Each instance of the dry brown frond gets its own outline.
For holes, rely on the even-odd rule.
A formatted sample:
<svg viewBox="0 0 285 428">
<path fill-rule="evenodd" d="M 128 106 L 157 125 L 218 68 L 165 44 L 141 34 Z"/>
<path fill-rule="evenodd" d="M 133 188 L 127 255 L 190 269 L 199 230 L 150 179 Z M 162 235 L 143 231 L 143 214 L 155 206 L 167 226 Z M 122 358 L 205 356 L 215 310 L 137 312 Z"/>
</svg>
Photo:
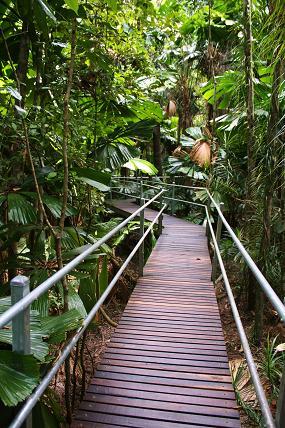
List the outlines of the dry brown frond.
<svg viewBox="0 0 285 428">
<path fill-rule="evenodd" d="M 204 167 L 209 166 L 211 161 L 211 149 L 210 142 L 208 141 L 202 140 L 198 140 L 193 147 L 190 154 L 190 158 L 191 158 L 193 162 L 197 163 L 199 166 Z"/>
</svg>

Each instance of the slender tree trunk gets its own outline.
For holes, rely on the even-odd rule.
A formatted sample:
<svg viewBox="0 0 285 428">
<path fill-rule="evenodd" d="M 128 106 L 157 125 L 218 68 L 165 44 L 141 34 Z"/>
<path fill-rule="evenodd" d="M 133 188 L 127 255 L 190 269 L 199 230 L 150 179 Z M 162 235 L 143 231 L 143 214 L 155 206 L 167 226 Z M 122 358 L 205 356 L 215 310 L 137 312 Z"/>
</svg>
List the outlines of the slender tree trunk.
<svg viewBox="0 0 285 428">
<path fill-rule="evenodd" d="M 59 231 L 56 237 L 56 252 L 58 268 L 60 269 L 63 267 L 62 248 L 62 237 L 64 229 L 67 207 L 69 186 L 68 185 L 69 174 L 68 153 L 69 127 L 69 106 L 71 91 L 73 83 L 73 77 L 75 64 L 76 46 L 76 41 L 77 23 L 75 18 L 72 23 L 71 38 L 71 51 L 66 91 L 64 98 L 63 127 L 63 140 L 62 147 L 63 169 L 64 178 L 63 179 L 63 189 L 62 202 L 61 215 L 59 223 Z M 70 386 L 70 357 L 68 357 L 65 362 L 65 398 L 67 418 L 67 422 L 70 424 L 72 417 Z M 68 286 L 67 277 L 62 280 L 64 300 L 64 312 L 68 312 Z"/>
<path fill-rule="evenodd" d="M 153 152 L 154 164 L 158 171 L 158 175 L 161 176 L 162 174 L 162 155 L 160 127 L 160 125 L 159 124 L 154 127 L 153 134 Z"/>
<path fill-rule="evenodd" d="M 274 71 L 270 112 L 266 142 L 265 143 L 268 148 L 268 153 L 266 157 L 267 161 L 266 162 L 265 171 L 269 173 L 265 175 L 264 197 L 263 216 L 263 227 L 259 258 L 259 263 L 265 276 L 267 275 L 268 255 L 270 251 L 272 236 L 272 229 L 271 225 L 272 221 L 273 197 L 274 192 L 277 182 L 275 175 L 276 174 L 277 160 L 278 145 L 276 137 L 280 115 L 279 92 L 281 81 L 281 63 L 279 59 L 275 66 Z M 255 338 L 259 344 L 262 338 L 263 324 L 264 300 L 263 293 L 258 286 L 255 316 Z"/>
<path fill-rule="evenodd" d="M 252 24 L 252 0 L 244 0 L 244 51 L 245 59 L 244 63 L 245 67 L 246 93 L 246 102 L 247 124 L 246 128 L 247 148 L 247 167 L 246 190 L 246 200 L 247 200 L 245 212 L 245 216 L 247 220 L 251 217 L 254 205 L 253 202 L 253 178 L 255 166 L 254 145 L 255 147 L 255 128 L 254 105 L 254 91 L 253 70 L 254 66 L 253 61 L 253 47 Z M 255 303 L 255 296 L 256 286 L 254 278 L 250 271 L 246 267 L 245 276 L 245 280 L 247 287 L 248 305 L 248 309 L 253 310 Z M 251 241 L 251 229 L 249 226 L 247 233 L 249 241 Z"/>
<path fill-rule="evenodd" d="M 248 175 L 249 179 L 247 185 L 247 192 L 250 197 L 252 196 L 251 188 L 252 186 L 250 180 L 252 176 L 252 171 L 254 170 L 255 166 L 254 150 L 255 140 L 254 129 L 255 125 L 254 110 L 254 91 L 253 70 L 254 66 L 253 61 L 253 47 L 252 24 L 252 0 L 244 0 L 244 22 L 245 44 L 245 71 L 246 85 L 247 95 L 246 93 L 247 101 L 247 137 Z M 250 200 L 249 198 L 246 199 Z"/>
<path fill-rule="evenodd" d="M 30 49 L 29 47 L 30 43 L 29 32 L 29 26 L 28 19 L 24 17 L 22 27 L 22 33 L 20 41 L 19 53 L 17 71 L 16 69 L 17 76 L 20 86 L 20 92 L 22 96 L 21 107 L 25 106 L 24 105 L 26 92 L 26 85 L 28 65 L 29 53 Z"/>
</svg>

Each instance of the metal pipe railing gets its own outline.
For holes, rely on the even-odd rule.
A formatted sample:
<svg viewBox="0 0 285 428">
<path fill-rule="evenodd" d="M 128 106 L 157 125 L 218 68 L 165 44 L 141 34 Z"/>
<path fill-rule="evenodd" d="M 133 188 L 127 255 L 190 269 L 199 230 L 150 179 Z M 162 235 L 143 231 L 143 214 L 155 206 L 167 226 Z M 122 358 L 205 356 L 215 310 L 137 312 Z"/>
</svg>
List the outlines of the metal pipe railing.
<svg viewBox="0 0 285 428">
<path fill-rule="evenodd" d="M 285 322 L 285 307 L 283 303 L 275 292 L 272 288 L 267 280 L 259 269 L 256 265 L 251 257 L 248 253 L 245 248 L 237 237 L 225 218 L 220 208 L 215 201 L 207 189 L 208 196 L 216 209 L 225 227 L 233 240 L 239 251 L 242 255 L 245 261 L 271 303 L 279 315 L 282 322 Z"/>
<path fill-rule="evenodd" d="M 285 307 L 264 276 L 258 268 L 226 220 L 220 208 L 206 187 L 180 185 L 173 183 L 161 183 L 171 188 L 169 190 L 161 189 L 159 193 L 145 203 L 126 219 L 107 234 L 53 275 L 4 313 L 0 318 L 0 329 L 15 317 L 29 307 L 31 303 L 46 292 L 86 258 L 118 232 L 131 220 L 140 214 L 153 202 L 160 198 L 160 209 L 157 215 L 148 228 L 143 234 L 134 248 L 117 273 L 73 337 L 63 350 L 54 366 L 41 382 L 22 408 L 9 428 L 18 428 L 26 419 L 34 406 L 47 387 L 59 368 L 68 356 L 75 345 L 116 283 L 122 273 L 158 220 L 160 233 L 161 229 L 162 213 L 168 205 L 162 203 L 163 194 L 174 188 L 181 188 L 195 190 L 207 190 L 208 200 L 212 203 L 218 214 L 220 229 L 222 223 L 229 233 L 235 244 L 263 290 L 281 318 L 285 322 Z M 276 427 L 260 380 L 243 326 L 238 311 L 219 249 L 219 232 L 216 237 L 212 226 L 209 212 L 206 205 L 170 197 L 163 197 L 167 200 L 196 205 L 205 208 L 207 222 L 207 226 L 213 241 L 215 252 L 215 256 L 219 264 L 232 310 L 251 376 L 264 419 L 267 427 L 271 428 Z M 141 187 L 140 195 L 133 195 L 115 191 L 116 193 L 143 199 L 143 186 L 157 189 L 157 187 L 143 183 L 140 179 L 148 177 L 140 177 L 138 182 L 137 177 L 116 177 L 116 179 L 135 179 Z"/>
<path fill-rule="evenodd" d="M 70 341 L 64 348 L 52 369 L 45 375 L 36 389 L 28 399 L 15 418 L 8 428 L 18 428 L 22 425 L 53 378 L 79 340 L 90 323 L 91 323 L 100 307 L 104 302 L 117 282 L 123 272 L 147 236 L 153 228 L 156 222 L 160 217 L 166 207 L 166 203 L 163 206 L 142 236 L 120 268 L 108 286 L 89 313 L 83 322 L 82 326 L 78 328 L 75 334 Z M 144 204 L 139 211 L 149 204 Z M 158 197 L 164 192 L 162 191 L 156 196 Z"/>
<path fill-rule="evenodd" d="M 210 200 L 214 206 L 217 212 L 219 217 L 242 255 L 245 261 L 260 285 L 262 289 L 266 295 L 273 306 L 276 310 L 280 317 L 282 322 L 285 322 L 285 307 L 283 303 L 275 292 L 272 288 L 267 280 L 259 269 L 256 265 L 253 260 L 237 237 L 225 218 L 220 208 L 206 187 L 197 187 L 191 186 L 179 185 L 172 183 L 163 183 L 164 185 L 172 187 L 173 186 L 180 188 L 185 188 L 201 190 L 201 189 L 206 190 L 208 196 Z M 176 200 L 180 202 L 188 203 L 191 201 L 180 200 Z M 176 199 L 170 197 L 164 198 L 168 200 Z M 201 206 L 205 206 L 202 203 Z"/>
<path fill-rule="evenodd" d="M 188 201 L 180 199 L 169 197 L 165 197 L 162 199 L 171 200 L 169 201 L 174 201 L 178 202 L 185 203 L 205 208 L 206 206 L 205 204 L 195 203 L 197 202 Z"/>
<path fill-rule="evenodd" d="M 131 220 L 136 217 L 139 213 L 162 195 L 166 191 L 163 189 L 156 195 L 137 210 L 121 223 L 109 232 L 102 238 L 88 248 L 57 272 L 50 277 L 17 303 L 10 308 L 3 314 L 0 317 L 0 328 L 2 328 L 9 322 L 19 313 L 25 310 L 32 303 L 46 292 L 54 285 L 66 276 L 71 271 L 79 265 L 84 259 L 90 255 L 103 244 L 106 242 L 123 228 Z"/>
<path fill-rule="evenodd" d="M 210 219 L 209 213 L 207 208 L 205 207 L 206 214 L 209 227 L 212 238 L 215 248 L 215 253 L 217 257 L 221 271 L 225 286 L 231 308 L 232 312 L 239 335 L 247 363 L 251 376 L 252 381 L 256 392 L 257 397 L 264 420 L 268 428 L 275 428 L 275 423 L 260 379 L 258 373 L 250 348 L 248 340 L 237 308 L 234 297 L 228 278 L 221 255 L 219 248 L 212 225 Z"/>
<path fill-rule="evenodd" d="M 157 183 L 158 185 L 163 184 L 164 186 L 185 188 L 189 189 L 198 190 L 203 190 L 207 191 L 207 188 L 204 186 L 193 186 L 181 185 L 173 183 L 169 183 L 161 182 L 162 183 Z M 138 177 L 140 178 L 134 177 L 113 177 L 113 180 L 126 180 L 124 181 L 130 180 L 131 182 L 135 182 L 139 183 L 139 181 L 145 179 L 149 179 L 149 177 Z M 166 178 L 181 178 L 184 176 L 178 176 L 170 177 L 170 176 Z M 161 176 L 154 176 L 157 178 L 164 178 Z M 148 185 L 147 183 L 144 183 L 144 185 Z M 149 185 L 151 188 L 152 186 Z"/>
<path fill-rule="evenodd" d="M 247 363 L 260 407 L 265 423 L 268 428 L 281 427 L 284 421 L 280 421 L 279 415 L 283 412 L 285 407 L 284 396 L 284 390 L 281 394 L 278 401 L 277 418 L 275 423 L 264 391 L 258 373 L 242 323 L 234 298 L 221 255 L 219 248 L 219 244 L 221 233 L 221 227 L 224 225 L 239 251 L 264 292 L 280 317 L 282 322 L 285 322 L 285 308 L 283 303 L 268 282 L 240 241 L 237 237 L 222 213 L 222 209 L 216 202 L 206 187 L 191 186 L 181 185 L 173 183 L 162 183 L 166 186 L 173 190 L 177 188 L 196 190 L 206 190 L 208 197 L 208 202 L 207 206 L 203 204 L 194 203 L 194 204 L 205 208 L 207 223 L 207 229 L 212 237 L 214 248 L 214 259 L 215 263 L 218 261 L 221 271 L 229 301 L 242 345 Z M 218 217 L 218 223 L 216 237 L 211 222 L 209 211 L 211 203 L 217 211 Z M 169 201 L 177 201 L 189 204 L 194 202 L 174 198 L 174 191 L 172 191 L 172 197 L 163 197 Z M 284 371 L 282 381 L 284 385 L 285 373 L 285 368 Z"/>
</svg>

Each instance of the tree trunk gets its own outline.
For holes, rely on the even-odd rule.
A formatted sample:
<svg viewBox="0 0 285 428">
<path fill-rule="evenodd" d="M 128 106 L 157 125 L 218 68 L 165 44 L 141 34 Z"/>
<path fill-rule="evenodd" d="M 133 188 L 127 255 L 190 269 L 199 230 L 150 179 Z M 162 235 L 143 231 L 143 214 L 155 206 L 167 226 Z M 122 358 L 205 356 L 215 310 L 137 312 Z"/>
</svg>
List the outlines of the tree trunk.
<svg viewBox="0 0 285 428">
<path fill-rule="evenodd" d="M 19 53 L 17 71 L 16 69 L 17 76 L 20 86 L 20 92 L 22 96 L 21 107 L 25 106 L 24 105 L 26 92 L 26 83 L 28 66 L 29 52 L 29 44 L 30 44 L 28 19 L 24 17 L 22 27 L 22 36 L 21 34 Z"/>
<path fill-rule="evenodd" d="M 261 266 L 265 277 L 267 273 L 268 258 L 268 254 L 270 251 L 272 236 L 272 230 L 271 225 L 272 221 L 273 195 L 277 184 L 275 176 L 276 170 L 278 145 L 276 136 L 280 117 L 279 92 L 281 81 L 281 63 L 279 60 L 275 66 L 272 90 L 270 114 L 269 118 L 266 142 L 265 143 L 268 148 L 268 153 L 266 157 L 265 171 L 269 173 L 265 175 L 263 217 L 263 227 L 261 244 L 259 254 L 259 263 Z M 262 337 L 263 323 L 263 305 L 264 296 L 262 291 L 259 291 L 256 295 L 255 332 L 255 337 L 258 344 L 260 343 Z"/>
<path fill-rule="evenodd" d="M 156 125 L 154 128 L 153 133 L 153 154 L 154 164 L 158 171 L 158 175 L 161 176 L 162 174 L 162 157 L 160 129 L 160 125 Z"/>
<path fill-rule="evenodd" d="M 252 173 L 255 167 L 254 150 L 255 141 L 254 130 L 255 123 L 254 112 L 254 93 L 253 70 L 254 66 L 253 61 L 253 52 L 252 19 L 252 0 L 244 0 L 244 15 L 245 51 L 245 68 L 246 88 L 247 94 L 246 92 L 247 104 L 246 106 L 247 110 L 247 138 L 248 174 L 247 192 L 250 197 L 252 196 L 251 188 L 252 186 L 250 179 L 252 178 Z M 248 197 L 247 200 L 251 200 Z"/>
<path fill-rule="evenodd" d="M 247 223 L 252 214 L 253 206 L 254 208 L 253 199 L 253 177 L 255 166 L 254 148 L 255 144 L 255 137 L 254 133 L 255 129 L 254 106 L 254 93 L 253 70 L 254 65 L 253 60 L 252 14 L 252 0 L 244 0 L 244 53 L 245 59 L 244 64 L 245 68 L 246 90 L 246 102 L 247 124 L 246 128 L 247 148 L 247 167 L 246 190 L 246 199 L 247 201 L 245 211 L 245 215 Z M 256 285 L 255 280 L 251 272 L 248 268 L 246 268 L 245 275 L 245 280 L 247 292 L 248 305 L 248 309 L 251 310 L 254 308 L 255 300 L 255 295 Z M 251 242 L 251 229 L 249 226 L 247 233 L 249 242 Z"/>
</svg>

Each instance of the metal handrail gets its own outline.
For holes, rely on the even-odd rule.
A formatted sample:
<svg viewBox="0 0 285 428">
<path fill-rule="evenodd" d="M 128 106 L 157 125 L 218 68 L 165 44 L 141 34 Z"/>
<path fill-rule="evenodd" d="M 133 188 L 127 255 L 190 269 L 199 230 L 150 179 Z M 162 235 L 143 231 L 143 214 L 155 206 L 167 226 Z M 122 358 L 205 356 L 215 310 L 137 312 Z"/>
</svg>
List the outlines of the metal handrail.
<svg viewBox="0 0 285 428">
<path fill-rule="evenodd" d="M 248 266 L 260 285 L 262 289 L 267 296 L 269 300 L 276 310 L 280 317 L 282 322 L 285 322 L 285 307 L 281 300 L 272 288 L 267 280 L 259 269 L 256 265 L 253 260 L 237 237 L 225 218 L 219 207 L 207 188 L 207 193 L 210 199 L 217 211 L 219 216 L 230 235 L 237 247 L 239 251 L 242 255 Z"/>
<path fill-rule="evenodd" d="M 50 289 L 54 285 L 59 282 L 62 278 L 68 274 L 82 262 L 87 257 L 122 229 L 128 222 L 134 218 L 143 210 L 162 195 L 165 191 L 163 188 L 160 192 L 138 209 L 126 219 L 109 232 L 103 237 L 93 244 L 70 262 L 38 286 L 25 297 L 15 304 L 0 316 L 0 328 L 2 328 L 18 314 L 24 310 L 37 299 Z"/>
<path fill-rule="evenodd" d="M 276 426 L 259 376 L 249 344 L 238 310 L 225 268 L 219 248 L 219 242 L 215 235 L 211 221 L 208 209 L 211 201 L 218 214 L 218 221 L 224 225 L 245 261 L 264 292 L 280 317 L 282 322 L 285 322 L 285 308 L 283 303 L 268 282 L 236 235 L 224 216 L 219 205 L 216 202 L 206 187 L 180 185 L 173 183 L 163 183 L 164 186 L 168 186 L 170 189 L 179 188 L 199 190 L 206 190 L 208 198 L 208 205 L 194 203 L 205 209 L 208 227 L 213 241 L 215 252 L 215 256 L 218 261 L 221 271 L 229 301 L 237 328 L 241 342 L 256 394 L 265 423 L 268 428 L 275 428 Z M 193 204 L 192 201 L 181 200 L 173 197 L 163 197 L 170 201 L 178 201 L 182 203 Z M 285 397 L 281 397 L 279 406 L 283 409 L 285 405 Z M 278 427 L 281 428 L 280 421 L 277 420 Z M 171 195 L 174 196 L 174 189 Z M 285 380 L 285 370 L 283 376 Z"/>
<path fill-rule="evenodd" d="M 193 205 L 198 206 L 205 208 L 207 206 L 204 204 L 202 204 L 191 201 L 188 201 L 180 199 L 169 197 L 164 197 L 164 199 L 173 201 L 178 202 L 185 203 Z"/>
<path fill-rule="evenodd" d="M 251 376 L 260 406 L 261 411 L 265 421 L 267 428 L 275 428 L 275 424 L 273 418 L 262 384 L 259 376 L 249 344 L 238 310 L 234 297 L 223 262 L 218 243 L 216 239 L 212 225 L 207 207 L 205 207 L 207 219 L 219 264 L 227 293 L 232 312 L 236 325 L 243 349 L 247 363 Z"/>
<path fill-rule="evenodd" d="M 137 177 L 128 177 L 124 178 L 120 177 L 116 177 L 115 180 L 122 181 L 122 180 L 126 181 L 130 181 L 130 183 L 135 184 L 140 184 L 140 182 L 142 182 L 142 186 L 152 188 L 158 190 L 159 190 L 161 186 L 159 185 L 165 185 L 166 183 L 161 182 L 157 183 L 157 186 L 151 185 L 148 183 L 143 182 L 143 180 L 139 180 L 135 178 Z M 113 186 L 110 188 L 114 189 L 118 188 L 118 186 L 114 187 Z M 145 178 L 147 178 L 146 176 Z"/>
<path fill-rule="evenodd" d="M 207 191 L 207 187 L 203 186 L 194 186 L 180 185 L 175 183 L 171 183 L 159 182 L 158 185 L 165 185 L 163 186 L 186 188 L 190 189 L 203 190 Z M 123 177 L 117 176 L 112 178 L 115 180 L 122 180 L 126 181 L 130 180 L 132 182 L 136 182 L 138 185 L 140 181 L 140 180 L 147 179 L 149 179 L 149 177 Z M 144 186 L 152 187 L 156 187 L 151 185 L 150 185 L 147 183 L 143 183 Z M 171 178 L 175 178 L 181 178 L 184 176 L 175 176 Z M 161 176 L 154 176 L 157 178 L 164 178 Z M 166 178 L 170 178 L 172 177 L 167 176 Z"/>
<path fill-rule="evenodd" d="M 182 188 L 196 189 L 200 190 L 202 189 L 206 191 L 209 198 L 212 203 L 217 211 L 219 217 L 233 240 L 239 251 L 242 255 L 245 261 L 257 280 L 265 294 L 266 294 L 272 305 L 273 305 L 280 317 L 282 322 L 285 322 L 285 307 L 283 303 L 275 292 L 272 288 L 269 283 L 265 277 L 256 265 L 251 257 L 243 245 L 238 238 L 225 218 L 220 208 L 206 187 L 199 187 L 171 184 L 163 183 L 163 185 L 171 186 Z M 177 201 L 186 203 L 190 203 L 190 201 L 180 200 L 174 198 L 168 197 L 164 199 Z M 191 201 L 192 205 L 194 203 Z M 200 204 L 202 206 L 206 205 Z"/>
<path fill-rule="evenodd" d="M 104 302 L 117 282 L 123 272 L 147 236 L 153 228 L 155 224 L 162 214 L 166 207 L 165 203 L 160 211 L 139 240 L 110 283 L 102 295 L 98 300 L 91 310 L 81 326 L 77 330 L 75 334 L 70 341 L 64 348 L 52 369 L 45 375 L 36 389 L 28 399 L 15 418 L 8 428 L 18 428 L 22 425 L 53 378 L 72 350 L 74 348 L 88 326 L 93 319 L 100 307 Z M 133 214 L 136 214 L 150 204 L 148 202 Z M 160 192 L 155 198 L 159 197 L 163 192 Z M 126 220 L 129 220 L 133 215 Z"/>
<path fill-rule="evenodd" d="M 177 187 L 199 190 L 206 190 L 209 199 L 217 211 L 219 218 L 222 222 L 263 290 L 281 318 L 284 323 L 285 319 L 285 309 L 283 304 L 268 282 L 235 234 L 225 218 L 220 208 L 206 187 L 200 187 L 163 183 L 160 184 L 171 187 L 167 190 L 163 189 L 156 195 L 132 214 L 125 220 L 117 226 L 111 231 L 53 275 L 4 313 L 0 318 L 0 329 L 21 312 L 28 308 L 31 303 L 42 295 L 83 261 L 85 258 L 91 254 L 120 230 L 131 220 L 143 212 L 146 207 L 172 188 Z M 140 247 L 158 219 L 161 219 L 162 214 L 167 206 L 166 203 L 160 210 L 155 218 L 151 223 L 119 270 L 95 305 L 84 320 L 81 326 L 63 350 L 55 364 L 41 381 L 37 388 L 26 402 L 12 423 L 9 428 L 17 428 L 22 425 L 58 370 L 70 353 L 94 317 L 96 313 L 107 297 L 128 264 Z M 184 200 L 168 197 L 164 198 L 170 201 L 178 201 L 182 203 L 193 204 L 203 207 L 205 209 L 209 230 L 211 234 L 215 250 L 215 254 L 218 260 L 234 318 L 243 348 L 245 356 L 262 413 L 267 427 L 274 428 L 275 424 L 255 364 L 246 335 L 235 301 L 227 275 L 219 248 L 219 244 L 214 232 L 211 222 L 210 215 L 206 205 Z M 142 198 L 142 193 L 135 198 Z M 143 186 L 148 186 L 144 182 Z M 156 187 L 149 185 L 149 187 Z"/>
<path fill-rule="evenodd" d="M 11 294 L 11 300 L 12 306 L 0 316 L 0 329 L 13 320 L 12 332 L 13 334 L 13 350 L 17 352 L 25 353 L 30 353 L 30 346 L 29 323 L 30 305 L 75 268 L 87 257 L 117 233 L 134 218 L 139 215 L 144 225 L 144 209 L 159 198 L 160 202 L 160 210 L 145 232 L 143 227 L 141 232 L 141 236 L 139 240 L 112 280 L 98 300 L 74 335 L 63 349 L 54 365 L 51 369 L 43 378 L 32 394 L 25 403 L 8 428 L 19 428 L 27 420 L 30 427 L 31 423 L 31 411 L 48 386 L 51 381 L 74 347 L 108 296 L 121 275 L 135 254 L 143 245 L 144 240 L 153 228 L 158 220 L 159 233 L 161 233 L 162 227 L 162 214 L 167 206 L 166 204 L 162 205 L 162 196 L 167 190 L 161 189 L 155 196 L 147 201 L 141 199 L 142 204 L 137 210 L 108 233 L 75 258 L 32 291 L 29 291 L 28 278 L 21 276 L 16 277 L 11 283 L 11 292 L 15 293 L 15 285 L 21 285 L 20 300 L 18 291 L 17 303 L 13 303 L 13 298 Z M 22 320 L 18 319 L 23 316 L 24 323 L 19 331 L 17 329 Z M 20 331 L 24 336 L 18 337 L 14 346 L 14 338 L 19 335 Z M 17 326 L 14 331 L 14 320 Z M 142 264 L 140 271 L 144 268 Z"/>
</svg>

